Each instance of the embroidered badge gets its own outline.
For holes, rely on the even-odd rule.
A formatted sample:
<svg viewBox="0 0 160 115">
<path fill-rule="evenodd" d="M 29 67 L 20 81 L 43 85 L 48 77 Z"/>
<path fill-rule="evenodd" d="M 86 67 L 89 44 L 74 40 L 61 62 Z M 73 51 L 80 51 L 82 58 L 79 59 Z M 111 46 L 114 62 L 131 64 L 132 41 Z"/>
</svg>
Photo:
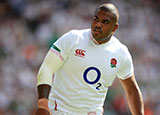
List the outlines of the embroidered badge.
<svg viewBox="0 0 160 115">
<path fill-rule="evenodd" d="M 95 112 L 89 112 L 88 115 L 97 115 L 97 113 Z"/>
<path fill-rule="evenodd" d="M 110 64 L 111 68 L 115 68 L 117 64 L 117 60 L 114 58 L 112 58 Z"/>
<path fill-rule="evenodd" d="M 75 55 L 81 57 L 85 57 L 86 51 L 82 49 L 76 49 L 75 52 L 74 56 Z"/>
</svg>

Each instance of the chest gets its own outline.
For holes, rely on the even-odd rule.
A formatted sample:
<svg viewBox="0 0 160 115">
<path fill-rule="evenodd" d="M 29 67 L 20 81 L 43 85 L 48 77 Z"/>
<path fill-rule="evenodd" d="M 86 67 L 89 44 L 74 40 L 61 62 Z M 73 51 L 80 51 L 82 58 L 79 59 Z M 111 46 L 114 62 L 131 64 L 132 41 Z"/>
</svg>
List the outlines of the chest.
<svg viewBox="0 0 160 115">
<path fill-rule="evenodd" d="M 94 80 L 99 78 L 98 77 L 100 78 L 101 82 L 107 82 L 108 85 L 112 83 L 115 77 L 121 66 L 122 62 L 119 56 L 116 52 L 112 50 L 108 47 L 96 47 L 90 44 L 78 44 L 73 48 L 69 57 L 66 63 L 66 65 L 68 65 L 71 67 L 67 69 L 72 69 L 73 72 L 77 72 L 77 74 L 82 74 L 79 76 L 87 76 L 88 81 L 96 81 Z"/>
</svg>

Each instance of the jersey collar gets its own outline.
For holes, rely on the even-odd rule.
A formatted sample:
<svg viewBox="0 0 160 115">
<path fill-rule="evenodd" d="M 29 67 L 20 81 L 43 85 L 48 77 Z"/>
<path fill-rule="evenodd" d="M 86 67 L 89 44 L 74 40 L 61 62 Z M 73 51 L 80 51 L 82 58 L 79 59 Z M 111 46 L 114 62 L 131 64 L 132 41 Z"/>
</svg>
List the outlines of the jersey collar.
<svg viewBox="0 0 160 115">
<path fill-rule="evenodd" d="M 90 31 L 90 37 L 92 44 L 96 45 L 97 46 L 104 46 L 109 45 L 113 38 L 113 34 L 111 38 L 108 42 L 101 44 L 99 44 L 92 35 Z"/>
</svg>

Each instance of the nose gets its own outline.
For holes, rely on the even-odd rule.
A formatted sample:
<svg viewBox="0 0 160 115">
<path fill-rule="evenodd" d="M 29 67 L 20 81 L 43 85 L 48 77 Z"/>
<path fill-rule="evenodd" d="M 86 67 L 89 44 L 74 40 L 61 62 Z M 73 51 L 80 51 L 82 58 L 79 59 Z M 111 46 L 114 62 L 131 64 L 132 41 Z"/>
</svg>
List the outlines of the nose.
<svg viewBox="0 0 160 115">
<path fill-rule="evenodd" d="M 99 28 L 103 27 L 102 26 L 101 22 L 97 22 L 96 26 Z"/>
</svg>

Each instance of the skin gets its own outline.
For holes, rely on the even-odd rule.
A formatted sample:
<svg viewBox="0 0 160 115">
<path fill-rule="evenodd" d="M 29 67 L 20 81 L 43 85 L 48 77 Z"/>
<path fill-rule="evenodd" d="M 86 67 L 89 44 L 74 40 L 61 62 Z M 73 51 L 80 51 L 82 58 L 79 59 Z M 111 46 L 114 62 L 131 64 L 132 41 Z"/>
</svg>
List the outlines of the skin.
<svg viewBox="0 0 160 115">
<path fill-rule="evenodd" d="M 125 80 L 121 80 L 120 78 L 120 83 L 121 83 L 125 91 L 127 97 L 127 101 L 131 112 L 132 114 L 133 115 L 144 115 L 144 106 L 143 101 L 142 94 L 139 87 L 137 83 L 134 75 L 132 75 L 132 76 Z"/>
<path fill-rule="evenodd" d="M 38 96 L 39 99 L 44 98 L 48 99 L 48 97 L 50 92 L 51 86 L 50 86 L 46 84 L 42 84 L 44 85 L 40 85 L 37 87 L 38 93 L 39 98 Z"/>
<path fill-rule="evenodd" d="M 91 30 L 93 38 L 100 44 L 102 44 L 108 42 L 113 34 L 117 29 L 119 25 L 113 15 L 113 14 L 112 10 L 115 9 L 113 5 L 107 7 L 111 7 L 109 11 L 97 10 L 97 11 L 94 16 L 93 19 L 91 27 Z M 139 87 L 135 78 L 134 74 L 127 79 L 123 80 L 119 79 L 121 84 L 123 87 L 125 91 L 127 97 L 127 101 L 132 115 L 144 115 L 144 107 L 142 95 Z M 119 15 L 115 13 L 114 13 L 114 15 Z"/>
<path fill-rule="evenodd" d="M 38 92 L 38 105 L 37 110 L 35 115 L 50 115 L 50 111 L 48 105 L 48 97 L 50 92 L 51 86 L 50 86 L 46 84 L 41 84 L 43 85 L 39 85 L 37 88 Z"/>
<path fill-rule="evenodd" d="M 109 10 L 108 11 L 100 10 L 96 10 L 91 26 L 91 32 L 93 37 L 98 44 L 102 44 L 108 42 L 113 34 L 117 29 L 119 25 L 117 22 L 118 22 L 118 19 L 115 19 L 115 16 L 119 17 L 119 14 L 113 11 L 116 11 L 116 8 L 111 4 L 105 4 L 106 8 L 107 6 Z M 127 101 L 132 114 L 133 115 L 144 115 L 144 107 L 142 95 L 138 85 L 135 79 L 134 74 L 127 79 L 123 80 L 120 79 L 120 83 L 121 83 L 125 91 L 127 97 Z M 48 97 L 51 87 L 51 86 L 44 84 L 38 86 L 38 96 L 39 94 L 38 105 L 37 114 L 35 115 L 41 115 L 38 113 L 43 113 L 43 115 L 48 115 L 50 114 L 46 112 L 49 111 L 48 104 Z M 43 109 L 43 110 L 40 109 L 44 108 Z M 47 111 L 44 111 L 45 110 Z"/>
<path fill-rule="evenodd" d="M 115 19 L 113 18 L 113 14 L 110 12 L 109 12 L 98 10 L 95 14 L 93 18 L 93 20 L 91 26 L 91 30 L 93 38 L 100 44 L 102 44 L 108 42 L 113 34 L 117 29 L 119 25 L 120 24 L 116 23 Z"/>
</svg>

